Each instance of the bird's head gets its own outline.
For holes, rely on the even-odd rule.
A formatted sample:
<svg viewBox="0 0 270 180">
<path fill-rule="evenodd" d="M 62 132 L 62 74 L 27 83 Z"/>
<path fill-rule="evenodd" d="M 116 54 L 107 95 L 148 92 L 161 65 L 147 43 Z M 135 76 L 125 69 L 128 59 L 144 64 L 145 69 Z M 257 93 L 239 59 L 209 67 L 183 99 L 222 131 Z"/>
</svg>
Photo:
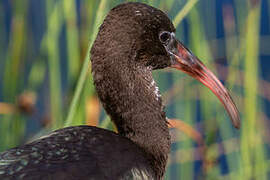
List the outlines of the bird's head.
<svg viewBox="0 0 270 180">
<path fill-rule="evenodd" d="M 127 63 L 131 64 L 135 63 L 141 67 L 146 67 L 150 69 L 174 68 L 180 70 L 198 80 L 211 90 L 219 99 L 227 111 L 235 128 L 240 128 L 240 120 L 238 111 L 236 106 L 227 90 L 212 72 L 187 48 L 175 37 L 175 29 L 172 23 L 166 14 L 159 10 L 150 6 L 140 3 L 125 3 L 113 8 L 108 15 L 100 29 L 96 42 L 96 47 L 92 53 L 97 55 L 98 48 L 106 56 L 121 52 L 126 52 L 122 55 L 129 54 L 130 57 L 125 57 Z M 103 43 L 108 45 L 106 49 L 102 48 Z M 114 58 L 110 58 L 110 63 L 113 64 Z"/>
</svg>

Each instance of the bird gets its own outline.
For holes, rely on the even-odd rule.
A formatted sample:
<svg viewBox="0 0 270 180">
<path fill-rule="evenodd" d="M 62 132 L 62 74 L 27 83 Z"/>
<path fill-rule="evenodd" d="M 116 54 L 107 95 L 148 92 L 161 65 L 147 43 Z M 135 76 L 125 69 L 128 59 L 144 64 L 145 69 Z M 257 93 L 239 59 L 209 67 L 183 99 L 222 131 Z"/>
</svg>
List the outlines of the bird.
<svg viewBox="0 0 270 180">
<path fill-rule="evenodd" d="M 166 13 L 158 9 L 143 3 L 135 2 L 129 2 L 118 5 L 110 10 L 99 29 L 98 33 L 90 52 L 92 74 L 97 94 L 104 108 L 117 128 L 116 132 L 92 126 L 83 125 L 64 128 L 54 131 L 27 144 L 16 147 L 0 153 L 0 179 L 11 180 L 41 180 L 45 179 L 60 180 L 93 180 L 126 180 L 130 179 L 143 180 L 159 180 L 164 178 L 171 142 L 168 124 L 168 119 L 165 113 L 161 95 L 156 83 L 153 78 L 152 73 L 155 69 L 173 68 L 183 71 L 199 81 L 212 90 L 224 106 L 227 111 L 234 126 L 240 129 L 240 117 L 236 106 L 228 91 L 211 71 L 187 48 L 175 36 L 176 29 Z"/>
</svg>

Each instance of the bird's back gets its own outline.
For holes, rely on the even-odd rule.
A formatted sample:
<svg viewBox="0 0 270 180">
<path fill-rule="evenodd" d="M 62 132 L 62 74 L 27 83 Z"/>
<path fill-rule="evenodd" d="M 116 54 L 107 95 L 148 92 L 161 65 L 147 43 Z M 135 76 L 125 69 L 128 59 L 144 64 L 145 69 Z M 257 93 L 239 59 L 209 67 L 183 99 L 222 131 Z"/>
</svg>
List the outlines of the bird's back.
<svg viewBox="0 0 270 180">
<path fill-rule="evenodd" d="M 11 180 L 15 179 L 32 180 L 52 179 L 62 180 L 66 179 L 73 180 L 99 179 L 98 180 L 108 179 L 112 180 L 117 179 L 155 179 L 147 158 L 142 150 L 136 145 L 128 139 L 113 132 L 95 127 L 87 126 L 77 126 L 75 127 L 70 127 L 55 131 L 50 134 L 35 141 L 17 148 L 14 148 L 0 154 L 0 179 Z"/>
</svg>

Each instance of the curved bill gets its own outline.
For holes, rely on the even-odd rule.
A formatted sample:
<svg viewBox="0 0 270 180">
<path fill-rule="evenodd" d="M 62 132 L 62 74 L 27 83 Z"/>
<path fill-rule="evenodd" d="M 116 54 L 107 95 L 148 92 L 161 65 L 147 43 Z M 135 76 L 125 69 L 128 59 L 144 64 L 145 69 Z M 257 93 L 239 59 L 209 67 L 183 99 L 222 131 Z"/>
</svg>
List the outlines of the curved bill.
<svg viewBox="0 0 270 180">
<path fill-rule="evenodd" d="M 171 55 L 172 64 L 171 67 L 178 69 L 188 74 L 202 83 L 212 91 L 219 99 L 224 106 L 228 113 L 235 128 L 239 129 L 240 127 L 240 120 L 239 113 L 235 104 L 233 100 L 227 90 L 212 72 L 195 56 L 181 43 L 175 38 L 173 33 L 172 32 L 170 41 L 165 45 L 164 45 L 166 49 Z"/>
</svg>

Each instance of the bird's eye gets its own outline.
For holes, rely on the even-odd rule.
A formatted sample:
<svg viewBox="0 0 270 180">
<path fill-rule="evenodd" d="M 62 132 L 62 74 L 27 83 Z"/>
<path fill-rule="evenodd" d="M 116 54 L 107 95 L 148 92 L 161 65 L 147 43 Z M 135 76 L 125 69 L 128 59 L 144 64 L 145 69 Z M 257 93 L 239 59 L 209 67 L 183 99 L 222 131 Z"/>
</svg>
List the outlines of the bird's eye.
<svg viewBox="0 0 270 180">
<path fill-rule="evenodd" d="M 170 41 L 171 35 L 172 34 L 166 31 L 162 32 L 161 32 L 159 36 L 159 38 L 161 42 L 161 43 L 166 44 Z"/>
</svg>

